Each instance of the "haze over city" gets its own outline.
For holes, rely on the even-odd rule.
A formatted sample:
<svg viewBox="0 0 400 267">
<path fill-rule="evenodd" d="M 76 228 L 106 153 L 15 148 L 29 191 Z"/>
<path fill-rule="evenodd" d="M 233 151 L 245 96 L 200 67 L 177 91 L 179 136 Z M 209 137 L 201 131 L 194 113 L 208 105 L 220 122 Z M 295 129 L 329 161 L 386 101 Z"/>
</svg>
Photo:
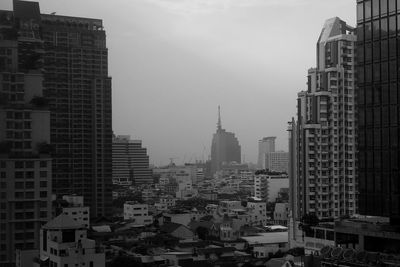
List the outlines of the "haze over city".
<svg viewBox="0 0 400 267">
<path fill-rule="evenodd" d="M 221 106 L 223 128 L 236 134 L 242 147 L 242 160 L 256 162 L 257 141 L 264 136 L 277 136 L 277 149 L 287 150 L 287 121 L 296 114 L 296 93 L 306 88 L 307 69 L 315 66 L 315 45 L 326 18 L 337 16 L 355 26 L 355 1 L 343 0 L 294 0 L 290 1 L 270 0 L 161 0 L 110 1 L 40 0 L 40 5 L 43 13 L 55 12 L 59 15 L 67 15 L 102 18 L 107 32 L 107 44 L 109 51 L 109 72 L 113 82 L 113 129 L 116 134 L 129 134 L 134 138 L 143 140 L 143 145 L 147 147 L 151 162 L 156 165 L 168 164 L 170 156 L 178 163 L 207 159 L 210 153 L 211 139 L 216 129 L 217 115 L 217 105 Z M 1 1 L 0 9 L 12 9 L 12 1 Z"/>
</svg>

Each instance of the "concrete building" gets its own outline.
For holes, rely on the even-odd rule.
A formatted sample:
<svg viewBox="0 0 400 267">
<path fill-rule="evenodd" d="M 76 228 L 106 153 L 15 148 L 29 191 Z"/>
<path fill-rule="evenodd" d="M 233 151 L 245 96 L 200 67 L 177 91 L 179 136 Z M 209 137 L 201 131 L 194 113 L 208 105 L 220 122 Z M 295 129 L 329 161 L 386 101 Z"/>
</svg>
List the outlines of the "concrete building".
<svg viewBox="0 0 400 267">
<path fill-rule="evenodd" d="M 357 199 L 356 166 L 355 89 L 355 66 L 354 62 L 356 37 L 354 33 L 354 29 L 336 17 L 326 21 L 317 44 L 317 68 L 308 70 L 308 89 L 299 93 L 297 106 L 298 110 L 296 126 L 296 137 L 297 143 L 296 156 L 298 160 L 296 167 L 297 191 L 299 210 L 301 215 L 312 213 L 321 219 L 336 218 L 346 215 L 351 215 L 357 212 Z"/>
<path fill-rule="evenodd" d="M 228 163 L 228 164 L 233 162 L 237 163 L 241 163 L 241 148 L 239 144 L 238 139 L 236 138 L 234 133 L 228 132 L 224 129 L 222 129 L 220 113 L 220 108 L 218 107 L 219 114 L 218 115 L 217 131 L 213 136 L 211 148 L 211 170 L 213 174 L 221 169 L 223 163 Z"/>
<path fill-rule="evenodd" d="M 84 201 L 82 196 L 70 195 L 72 196 L 63 196 L 63 200 L 67 201 L 70 205 L 66 207 L 63 207 L 62 212 L 64 214 L 70 217 L 75 221 L 80 224 L 86 226 L 84 227 L 89 228 L 90 224 L 90 214 L 89 207 L 82 206 L 84 205 Z"/>
<path fill-rule="evenodd" d="M 276 203 L 275 206 L 273 216 L 273 223 L 281 225 L 286 226 L 288 225 L 289 213 L 289 204 L 287 203 Z"/>
<path fill-rule="evenodd" d="M 288 171 L 288 164 L 289 156 L 288 152 L 281 151 L 278 151 L 274 152 L 268 152 L 264 154 L 264 160 L 263 164 L 262 169 L 267 169 L 270 171 L 279 172 L 283 172 L 287 173 Z"/>
<path fill-rule="evenodd" d="M 38 3 L 14 1 L 13 11 L 0 11 L 0 266 L 13 266 L 16 258 L 15 251 L 19 249 L 39 249 L 39 231 L 41 226 L 51 218 L 52 162 L 50 140 L 50 115 L 48 101 L 44 96 L 43 79 L 43 70 L 44 48 L 42 35 L 41 18 Z"/>
<path fill-rule="evenodd" d="M 112 174 L 113 180 L 117 180 L 126 179 L 132 183 L 136 185 L 145 184 L 152 184 L 153 182 L 152 171 L 149 167 L 149 157 L 146 148 L 142 147 L 142 142 L 139 140 L 131 140 L 129 135 L 119 135 L 113 137 L 112 152 L 112 167 L 113 171 Z"/>
<path fill-rule="evenodd" d="M 254 196 L 264 201 L 273 202 L 279 197 L 279 193 L 282 188 L 289 188 L 289 179 L 287 174 L 270 174 L 261 174 L 255 175 L 254 180 Z"/>
<path fill-rule="evenodd" d="M 141 204 L 134 202 L 129 201 L 124 203 L 124 220 L 133 220 L 133 222 L 137 225 L 149 225 L 153 223 L 153 216 L 149 215 L 149 208 L 148 204 Z"/>
<path fill-rule="evenodd" d="M 258 158 L 257 165 L 259 169 L 265 169 L 264 165 L 265 163 L 265 155 L 266 153 L 275 152 L 275 143 L 276 137 L 264 137 L 263 139 L 259 140 L 258 145 Z"/>
<path fill-rule="evenodd" d="M 54 150 L 53 157 L 53 192 L 57 195 L 77 194 L 84 197 L 85 206 L 90 206 L 92 217 L 111 216 L 112 193 L 112 132 L 111 87 L 111 79 L 108 74 L 108 50 L 106 46 L 106 34 L 101 20 L 97 19 L 82 18 L 49 14 L 40 14 L 41 30 L 44 43 L 44 79 L 43 84 L 45 89 L 44 96 L 50 101 L 51 121 L 51 143 Z"/>
<path fill-rule="evenodd" d="M 47 261 L 48 266 L 76 266 L 101 267 L 105 266 L 105 253 L 96 245 L 95 241 L 87 238 L 87 230 L 85 226 L 75 221 L 69 216 L 62 214 L 57 217 L 43 226 L 40 232 L 41 239 L 40 250 L 40 254 L 39 258 L 42 264 Z M 38 264 L 34 267 L 44 266 Z"/>
</svg>

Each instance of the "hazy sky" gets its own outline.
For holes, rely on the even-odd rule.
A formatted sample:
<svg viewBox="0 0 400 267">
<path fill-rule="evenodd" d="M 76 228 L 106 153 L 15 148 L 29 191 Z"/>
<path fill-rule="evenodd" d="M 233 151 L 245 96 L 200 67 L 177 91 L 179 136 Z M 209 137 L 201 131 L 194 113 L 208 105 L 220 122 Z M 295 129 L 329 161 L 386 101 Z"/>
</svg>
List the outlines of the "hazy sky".
<svg viewBox="0 0 400 267">
<path fill-rule="evenodd" d="M 116 134 L 129 134 L 135 139 L 141 139 L 148 150 L 152 164 L 167 164 L 172 156 L 177 163 L 206 159 L 210 153 L 211 140 L 216 128 L 217 116 L 217 105 L 221 106 L 223 128 L 236 134 L 242 147 L 242 158 L 256 163 L 258 140 L 264 136 L 277 136 L 277 148 L 287 150 L 287 122 L 296 112 L 296 99 L 298 91 L 305 89 L 307 70 L 315 65 L 315 45 L 325 20 L 337 16 L 355 26 L 355 0 L 39 0 L 42 13 L 56 12 L 60 15 L 65 15 L 98 18 L 102 19 L 106 29 L 109 52 L 109 72 L 113 80 L 113 129 Z M 0 9 L 11 9 L 12 0 L 0 0 Z"/>
</svg>

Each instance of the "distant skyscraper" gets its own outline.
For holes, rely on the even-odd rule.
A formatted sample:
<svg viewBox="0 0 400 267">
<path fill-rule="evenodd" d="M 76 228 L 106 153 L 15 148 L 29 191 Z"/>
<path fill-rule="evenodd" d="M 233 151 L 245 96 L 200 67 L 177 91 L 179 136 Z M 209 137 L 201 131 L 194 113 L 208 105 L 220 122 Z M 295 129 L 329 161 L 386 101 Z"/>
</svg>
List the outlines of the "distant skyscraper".
<svg viewBox="0 0 400 267">
<path fill-rule="evenodd" d="M 353 215 L 357 211 L 356 191 L 356 160 L 355 95 L 355 70 L 354 55 L 356 38 L 353 28 L 349 26 L 343 21 L 336 17 L 326 21 L 317 44 L 317 68 L 308 70 L 308 90 L 298 93 L 298 111 L 297 126 L 291 130 L 296 132 L 295 139 L 298 143 L 296 149 L 290 144 L 292 154 L 297 152 L 297 156 L 291 156 L 291 160 L 295 159 L 299 162 L 291 162 L 291 178 L 296 176 L 298 209 L 301 215 L 308 214 L 314 214 L 321 218 L 335 218 L 346 215 Z M 293 163 L 296 168 L 295 176 L 293 176 Z"/>
<path fill-rule="evenodd" d="M 39 231 L 42 225 L 51 218 L 51 180 L 52 174 L 50 150 L 50 114 L 47 100 L 43 96 L 43 44 L 41 36 L 41 20 L 38 2 L 14 2 L 14 11 L 0 11 L 0 266 L 14 266 L 16 249 L 39 249 L 40 239 Z"/>
<path fill-rule="evenodd" d="M 258 168 L 266 168 L 264 167 L 265 161 L 265 153 L 274 152 L 275 152 L 275 143 L 276 137 L 264 137 L 263 139 L 259 140 L 258 149 L 258 160 L 257 165 L 258 163 Z"/>
<path fill-rule="evenodd" d="M 211 168 L 213 175 L 217 171 L 221 170 L 222 163 L 228 163 L 232 162 L 241 163 L 241 148 L 239 144 L 238 140 L 235 136 L 234 133 L 228 132 L 224 129 L 222 129 L 220 111 L 220 107 L 218 107 L 218 118 L 217 129 L 216 133 L 214 133 L 212 141 L 211 152 Z"/>
<path fill-rule="evenodd" d="M 84 197 L 85 205 L 91 208 L 90 214 L 95 217 L 111 215 L 112 189 L 112 127 L 111 94 L 111 79 L 108 75 L 108 50 L 106 46 L 106 34 L 101 20 L 94 19 L 42 14 L 41 19 L 42 32 L 44 44 L 44 88 L 44 95 L 50 100 L 51 120 L 51 143 L 54 148 L 53 159 L 53 192 L 59 196 L 70 194 L 76 194 Z"/>
<path fill-rule="evenodd" d="M 149 167 L 149 157 L 146 148 L 142 148 L 142 142 L 139 140 L 131 140 L 129 135 L 120 135 L 113 138 L 112 155 L 113 179 L 127 179 L 135 184 L 149 184 L 153 183 L 152 171 Z"/>
<path fill-rule="evenodd" d="M 399 142 L 400 130 L 399 112 L 400 102 L 400 1 L 363 1 L 357 0 L 357 36 L 358 40 L 357 44 L 358 104 L 358 146 L 359 194 L 359 214 L 390 217 L 392 223 L 400 225 L 400 146 Z"/>
</svg>

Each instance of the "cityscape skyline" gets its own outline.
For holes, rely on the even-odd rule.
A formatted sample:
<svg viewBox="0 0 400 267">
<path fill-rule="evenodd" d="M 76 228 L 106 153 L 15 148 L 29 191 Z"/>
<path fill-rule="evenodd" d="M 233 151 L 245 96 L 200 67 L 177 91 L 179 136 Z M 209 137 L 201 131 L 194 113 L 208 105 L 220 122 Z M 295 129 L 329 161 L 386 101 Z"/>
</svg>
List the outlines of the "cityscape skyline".
<svg viewBox="0 0 400 267">
<path fill-rule="evenodd" d="M 177 2 L 173 5 L 168 1 L 148 1 L 140 0 L 133 3 L 87 1 L 79 3 L 80 9 L 76 10 L 73 0 L 68 6 L 62 1 L 52 1 L 40 0 L 42 13 L 56 12 L 61 15 L 102 18 L 107 30 L 107 46 L 110 52 L 109 73 L 113 80 L 113 132 L 130 134 L 134 139 L 140 139 L 148 150 L 151 164 L 167 165 L 171 156 L 178 163 L 207 159 L 210 154 L 210 145 L 215 125 L 215 108 L 220 104 L 224 112 L 224 126 L 236 134 L 242 146 L 242 154 L 247 162 L 257 163 L 257 141 L 264 136 L 277 136 L 277 150 L 287 150 L 286 121 L 295 113 L 296 93 L 306 88 L 304 71 L 315 64 L 314 40 L 318 35 L 319 27 L 327 18 L 337 16 L 355 26 L 355 7 L 353 1 L 290 1 L 283 3 L 279 1 L 231 1 L 229 5 L 222 5 L 223 1 L 192 1 L 192 5 Z M 10 10 L 13 1 L 1 1 L 0 8 Z M 316 11 L 304 18 L 302 14 L 311 7 Z M 194 6 L 200 6 L 196 12 L 184 12 Z M 281 73 L 294 77 L 288 81 Z M 154 112 L 154 106 L 164 112 Z M 297 49 L 291 48 L 295 39 Z M 268 112 L 280 108 L 279 112 Z M 290 25 L 283 29 L 281 25 Z M 273 42 L 274 38 L 282 41 Z M 156 129 L 162 127 L 162 132 Z M 183 98 L 188 100 L 176 101 Z"/>
</svg>

